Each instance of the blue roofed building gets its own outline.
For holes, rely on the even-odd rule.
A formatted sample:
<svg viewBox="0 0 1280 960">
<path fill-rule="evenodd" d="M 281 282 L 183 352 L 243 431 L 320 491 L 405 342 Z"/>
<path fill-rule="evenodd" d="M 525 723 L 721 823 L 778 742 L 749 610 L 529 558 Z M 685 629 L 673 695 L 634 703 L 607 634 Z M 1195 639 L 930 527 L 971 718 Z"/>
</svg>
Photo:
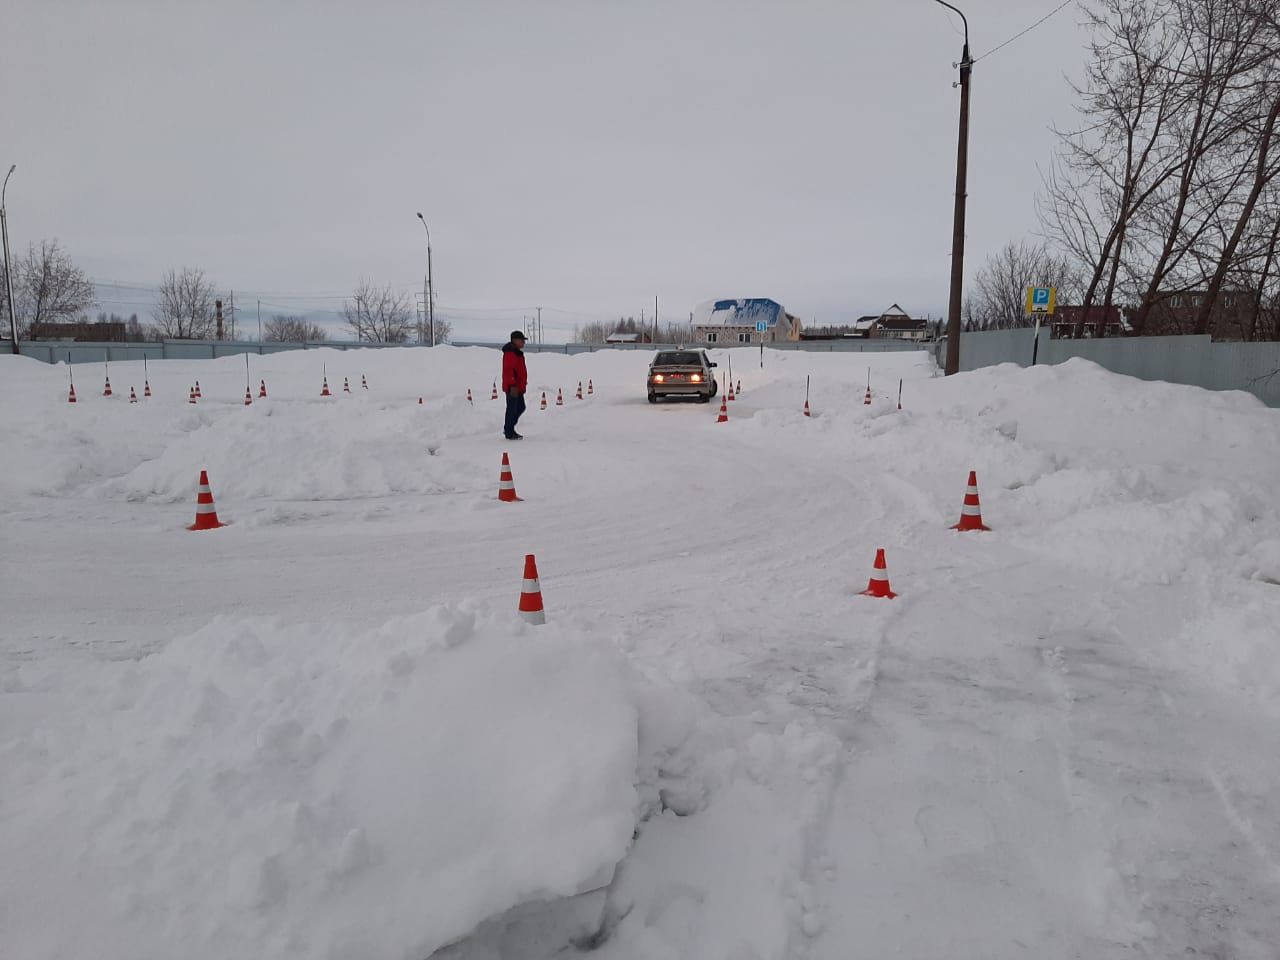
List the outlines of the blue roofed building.
<svg viewBox="0 0 1280 960">
<path fill-rule="evenodd" d="M 709 300 L 695 310 L 692 326 L 695 341 L 717 346 L 732 346 L 780 341 L 796 341 L 800 340 L 801 320 L 790 314 L 776 301 L 766 298 Z"/>
</svg>

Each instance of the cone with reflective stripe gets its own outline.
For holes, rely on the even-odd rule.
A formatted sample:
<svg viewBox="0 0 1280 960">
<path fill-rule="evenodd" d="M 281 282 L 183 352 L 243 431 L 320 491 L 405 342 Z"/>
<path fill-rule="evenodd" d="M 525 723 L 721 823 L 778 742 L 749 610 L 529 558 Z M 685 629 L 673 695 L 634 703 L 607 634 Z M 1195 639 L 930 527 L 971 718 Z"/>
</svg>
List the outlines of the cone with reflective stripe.
<svg viewBox="0 0 1280 960">
<path fill-rule="evenodd" d="M 188 403 L 193 405 L 197 403 L 196 396 L 194 388 L 190 388 L 189 394 L 189 398 Z"/>
<path fill-rule="evenodd" d="M 131 385 L 130 390 L 129 403 L 137 403 L 138 399 L 134 388 Z"/>
<path fill-rule="evenodd" d="M 545 624 L 546 620 L 536 563 L 534 555 L 526 555 L 521 595 L 519 602 L 519 615 L 527 623 L 538 625 Z"/>
<path fill-rule="evenodd" d="M 732 381 L 729 381 L 728 386 L 726 400 L 729 401 L 736 401 L 736 395 L 734 391 L 734 386 Z"/>
<path fill-rule="evenodd" d="M 494 380 L 492 392 L 491 400 L 498 400 L 498 393 L 496 383 Z"/>
<path fill-rule="evenodd" d="M 267 389 L 265 385 L 265 381 L 264 379 L 260 381 L 260 388 L 258 396 L 260 398 L 266 398 L 268 395 Z"/>
<path fill-rule="evenodd" d="M 109 397 L 113 395 L 112 389 L 110 383 L 108 376 L 105 381 L 105 386 L 103 396 Z"/>
<path fill-rule="evenodd" d="M 213 496 L 208 481 L 207 471 L 203 470 L 200 472 L 195 521 L 188 529 L 195 531 L 219 528 L 223 525 L 219 520 L 215 509 Z"/>
<path fill-rule="evenodd" d="M 583 388 L 581 381 L 579 381 L 576 395 L 576 399 L 580 400 L 584 399 Z"/>
<path fill-rule="evenodd" d="M 351 392 L 350 389 L 348 378 L 344 376 L 344 383 L 343 388 L 344 392 L 349 393 Z"/>
<path fill-rule="evenodd" d="M 244 400 L 244 405 L 247 406 L 251 405 L 253 401 L 251 392 L 250 387 L 246 384 L 246 392 Z"/>
<path fill-rule="evenodd" d="M 722 403 L 716 423 L 721 423 L 728 422 L 728 418 L 727 403 L 726 399 L 722 395 Z"/>
<path fill-rule="evenodd" d="M 329 389 L 327 382 L 327 374 L 323 377 L 321 397 L 328 397 L 332 395 Z"/>
<path fill-rule="evenodd" d="M 960 531 L 987 531 L 991 529 L 983 523 L 981 512 L 976 475 L 976 471 L 970 471 L 960 519 L 958 523 L 951 528 Z"/>
<path fill-rule="evenodd" d="M 468 403 L 474 404 L 472 392 L 470 388 L 468 388 L 467 393 L 467 397 Z"/>
<path fill-rule="evenodd" d="M 897 596 L 891 589 L 888 577 L 884 548 L 878 548 L 876 554 L 873 569 L 867 588 L 861 595 L 879 598 L 893 598 Z"/>
<path fill-rule="evenodd" d="M 541 395 L 540 410 L 546 410 L 548 405 L 547 398 L 545 391 Z"/>
<path fill-rule="evenodd" d="M 200 386 L 198 380 L 196 380 L 194 386 L 194 394 L 197 399 L 202 398 L 202 394 Z"/>
<path fill-rule="evenodd" d="M 75 385 L 71 384 L 69 390 L 68 403 L 76 403 L 77 401 L 76 395 L 74 390 L 74 386 Z"/>
<path fill-rule="evenodd" d="M 149 380 L 144 380 L 144 398 L 148 398 L 152 396 L 151 389 L 149 385 Z"/>
<path fill-rule="evenodd" d="M 498 499 L 504 502 L 514 502 L 522 500 L 516 494 L 508 454 L 504 452 L 502 458 Z"/>
<path fill-rule="evenodd" d="M 361 385 L 363 389 L 367 390 L 368 388 L 366 377 L 362 373 L 361 381 Z"/>
<path fill-rule="evenodd" d="M 587 391 L 587 395 L 589 396 L 593 395 L 593 381 L 589 378 L 588 382 Z"/>
<path fill-rule="evenodd" d="M 804 405 L 803 415 L 806 417 L 811 417 L 811 414 L 809 402 L 806 398 Z"/>
<path fill-rule="evenodd" d="M 871 405 L 872 401 L 872 397 L 871 392 L 869 386 L 868 387 L 865 394 L 864 401 L 864 405 Z"/>
<path fill-rule="evenodd" d="M 557 392 L 556 406 L 563 406 L 564 404 L 562 389 L 558 389 Z"/>
</svg>

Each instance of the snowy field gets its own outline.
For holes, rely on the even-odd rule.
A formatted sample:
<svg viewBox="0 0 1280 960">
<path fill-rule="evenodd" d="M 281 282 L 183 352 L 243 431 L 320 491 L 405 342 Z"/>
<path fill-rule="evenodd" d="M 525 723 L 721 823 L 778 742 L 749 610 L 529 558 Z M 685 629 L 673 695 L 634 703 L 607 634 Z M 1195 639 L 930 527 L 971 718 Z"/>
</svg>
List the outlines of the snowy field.
<svg viewBox="0 0 1280 960">
<path fill-rule="evenodd" d="M 529 355 L 531 402 L 518 442 L 502 441 L 496 350 L 444 348 L 290 353 L 250 359 L 254 404 L 244 407 L 244 359 L 152 362 L 145 402 L 141 364 L 112 364 L 110 399 L 99 367 L 74 367 L 79 403 L 67 404 L 67 368 L 0 356 L 0 955 L 27 960 L 542 959 L 591 952 L 608 960 L 1216 958 L 1274 960 L 1280 952 L 1280 415 L 1249 396 L 1119 378 L 1083 361 L 1025 370 L 1007 366 L 941 379 L 926 354 L 810 354 L 733 352 L 743 391 L 717 425 L 718 405 L 645 403 L 645 354 Z M 548 624 L 531 627 L 516 616 L 525 553 L 537 555 Z M 199 471 L 207 469 L 223 529 L 191 533 Z M 986 533 L 955 533 L 969 470 L 977 471 Z M 860 597 L 882 546 L 896 600 Z M 519 503 L 497 502 L 499 462 L 509 451 Z M 806 376 L 812 376 L 812 419 L 802 417 Z M 334 397 L 320 398 L 322 362 Z"/>
</svg>

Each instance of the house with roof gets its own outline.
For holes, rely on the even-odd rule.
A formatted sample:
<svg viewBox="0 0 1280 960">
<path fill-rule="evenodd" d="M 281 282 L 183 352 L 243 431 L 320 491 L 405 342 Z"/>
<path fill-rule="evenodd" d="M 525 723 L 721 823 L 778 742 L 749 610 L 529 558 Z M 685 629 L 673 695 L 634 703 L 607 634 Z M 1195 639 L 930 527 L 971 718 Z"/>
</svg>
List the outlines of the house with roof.
<svg viewBox="0 0 1280 960">
<path fill-rule="evenodd" d="M 766 298 L 748 298 L 709 301 L 696 308 L 692 326 L 694 340 L 714 346 L 730 346 L 781 341 L 796 341 L 800 340 L 801 320 L 790 314 L 776 301 Z"/>
<path fill-rule="evenodd" d="M 868 338 L 882 338 L 921 341 L 928 339 L 929 333 L 929 324 L 927 318 L 911 318 L 899 305 L 895 303 L 879 315 L 860 316 L 853 326 L 853 335 Z"/>
</svg>

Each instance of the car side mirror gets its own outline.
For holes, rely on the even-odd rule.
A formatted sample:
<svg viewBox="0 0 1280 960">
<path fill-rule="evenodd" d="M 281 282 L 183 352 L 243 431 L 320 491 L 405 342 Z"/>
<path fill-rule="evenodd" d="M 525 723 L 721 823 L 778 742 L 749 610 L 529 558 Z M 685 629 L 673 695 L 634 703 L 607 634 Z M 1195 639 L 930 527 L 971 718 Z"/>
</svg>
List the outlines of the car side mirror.
<svg viewBox="0 0 1280 960">
<path fill-rule="evenodd" d="M 715 368 L 718 364 L 712 361 L 709 361 L 708 363 L 709 367 Z"/>
</svg>

